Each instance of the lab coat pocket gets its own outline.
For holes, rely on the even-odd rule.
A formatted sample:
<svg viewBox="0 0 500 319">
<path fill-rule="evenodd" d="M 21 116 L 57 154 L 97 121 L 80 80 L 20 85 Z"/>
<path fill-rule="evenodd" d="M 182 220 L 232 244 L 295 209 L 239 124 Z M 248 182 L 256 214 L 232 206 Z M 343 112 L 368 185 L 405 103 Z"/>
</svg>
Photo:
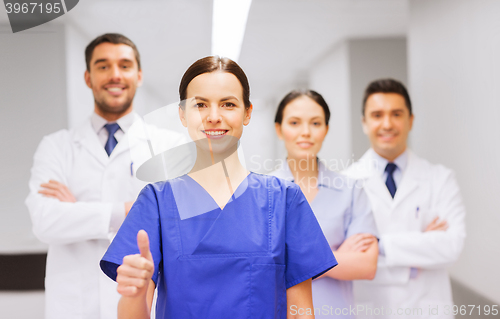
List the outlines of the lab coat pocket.
<svg viewBox="0 0 500 319">
<path fill-rule="evenodd" d="M 421 313 L 421 315 L 417 317 L 420 319 L 432 318 L 439 319 L 452 319 L 454 318 L 452 306 L 452 302 L 446 302 L 442 300 L 436 299 L 422 299 L 418 304 L 419 307 L 417 308 Z"/>
<path fill-rule="evenodd" d="M 286 318 L 286 302 L 285 269 L 285 265 L 271 264 L 253 264 L 251 268 L 250 309 L 251 319 L 266 318 L 264 319 L 275 318 Z"/>
<path fill-rule="evenodd" d="M 45 279 L 46 301 L 46 318 L 81 318 L 83 315 L 83 309 L 82 305 L 83 301 L 83 292 L 78 289 L 81 285 L 81 277 L 79 272 L 73 271 L 69 272 L 47 275 Z"/>
</svg>

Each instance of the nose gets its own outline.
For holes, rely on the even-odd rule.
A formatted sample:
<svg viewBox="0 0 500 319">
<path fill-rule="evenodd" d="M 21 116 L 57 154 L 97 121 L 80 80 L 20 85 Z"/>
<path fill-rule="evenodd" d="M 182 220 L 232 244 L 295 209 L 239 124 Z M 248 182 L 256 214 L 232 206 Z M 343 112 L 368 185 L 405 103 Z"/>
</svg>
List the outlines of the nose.
<svg viewBox="0 0 500 319">
<path fill-rule="evenodd" d="M 218 106 L 216 105 L 210 106 L 209 113 L 207 117 L 207 122 L 214 124 L 217 123 L 221 122 L 221 113 Z"/>
<path fill-rule="evenodd" d="M 310 127 L 308 123 L 304 123 L 302 129 L 301 135 L 305 137 L 309 137 L 310 135 L 310 131 L 311 133 Z"/>
<path fill-rule="evenodd" d="M 110 68 L 110 73 L 111 81 L 114 82 L 120 82 L 122 75 L 121 68 L 117 65 L 115 65 Z"/>
<path fill-rule="evenodd" d="M 387 115 L 385 116 L 384 116 L 382 124 L 382 128 L 388 130 L 390 130 L 392 127 L 392 123 L 391 116 Z"/>
</svg>

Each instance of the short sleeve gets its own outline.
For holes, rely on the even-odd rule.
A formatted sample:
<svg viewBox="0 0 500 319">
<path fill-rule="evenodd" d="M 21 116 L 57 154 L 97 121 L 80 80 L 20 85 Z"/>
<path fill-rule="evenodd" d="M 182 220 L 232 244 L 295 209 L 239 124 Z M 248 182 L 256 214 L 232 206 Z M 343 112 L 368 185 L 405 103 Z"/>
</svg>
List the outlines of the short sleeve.
<svg viewBox="0 0 500 319">
<path fill-rule="evenodd" d="M 100 266 L 102 270 L 107 276 L 116 281 L 117 269 L 122 263 L 125 256 L 140 253 L 137 244 L 137 234 L 142 228 L 146 231 L 149 237 L 150 247 L 155 267 L 155 271 L 151 279 L 157 284 L 159 268 L 162 260 L 161 245 L 161 239 L 159 213 L 157 199 L 154 187 L 149 183 L 140 193 L 108 249 L 100 262 Z"/>
<path fill-rule="evenodd" d="M 346 238 L 356 234 L 363 233 L 368 233 L 373 235 L 378 238 L 378 233 L 374 217 L 368 197 L 365 192 L 361 185 L 360 180 L 353 186 L 353 193 L 351 207 L 351 217 L 349 225 L 347 225 L 347 229 Z"/>
<path fill-rule="evenodd" d="M 286 251 L 285 260 L 286 264 L 285 277 L 287 289 L 310 278 L 315 279 L 338 264 L 329 245 L 311 208 L 305 197 L 299 187 L 295 185 L 292 187 L 287 188 L 286 223 L 286 232 L 285 236 L 286 246 Z"/>
</svg>

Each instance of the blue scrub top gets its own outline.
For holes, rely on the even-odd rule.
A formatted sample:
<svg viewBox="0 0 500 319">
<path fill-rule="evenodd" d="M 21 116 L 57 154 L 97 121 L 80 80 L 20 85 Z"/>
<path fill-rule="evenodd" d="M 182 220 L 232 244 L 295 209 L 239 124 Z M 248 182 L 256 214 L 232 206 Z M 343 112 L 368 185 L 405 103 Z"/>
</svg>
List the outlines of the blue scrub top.
<svg viewBox="0 0 500 319">
<path fill-rule="evenodd" d="M 318 192 L 311 204 L 312 209 L 332 249 L 336 250 L 348 237 L 360 233 L 370 233 L 378 237 L 377 230 L 368 197 L 362 188 L 361 182 L 351 179 L 327 169 L 322 161 L 318 161 Z M 329 277 L 324 277 L 313 281 L 312 285 L 314 306 L 316 310 L 316 317 L 333 316 L 340 318 L 354 318 L 350 306 L 354 307 L 352 281 L 337 280 Z M 270 174 L 293 182 L 293 176 L 285 160 L 279 168 Z"/>
<path fill-rule="evenodd" d="M 236 190 L 233 197 L 222 210 L 202 187 L 187 175 L 168 181 L 147 185 L 141 192 L 101 262 L 101 268 L 111 279 L 116 280 L 116 271 L 124 256 L 139 253 L 136 240 L 137 232 L 143 228 L 148 234 L 155 267 L 153 278 L 158 290 L 156 318 L 286 318 L 286 289 L 306 280 L 320 275 L 338 264 L 306 199 L 297 185 L 271 176 L 250 173 Z"/>
</svg>

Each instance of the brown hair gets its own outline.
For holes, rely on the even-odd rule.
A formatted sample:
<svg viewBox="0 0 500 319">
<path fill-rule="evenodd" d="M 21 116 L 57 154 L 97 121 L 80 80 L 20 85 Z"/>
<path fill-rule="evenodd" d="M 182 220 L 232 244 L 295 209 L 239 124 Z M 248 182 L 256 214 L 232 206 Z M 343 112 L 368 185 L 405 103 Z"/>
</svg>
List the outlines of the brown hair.
<svg viewBox="0 0 500 319">
<path fill-rule="evenodd" d="M 324 112 L 325 116 L 325 124 L 328 125 L 330 117 L 330 111 L 328 106 L 325 100 L 320 94 L 315 91 L 311 90 L 293 90 L 284 97 L 279 104 L 276 114 L 275 119 L 275 123 L 281 124 L 283 119 L 283 115 L 285 107 L 294 100 L 302 96 L 306 96 L 310 98 L 315 102 L 321 106 Z"/>
<path fill-rule="evenodd" d="M 363 99 L 362 112 L 363 117 L 365 115 L 366 103 L 367 99 L 372 95 L 378 93 L 393 93 L 401 95 L 405 99 L 405 104 L 409 111 L 409 115 L 412 116 L 412 107 L 410 98 L 407 90 L 405 86 L 400 82 L 396 80 L 388 78 L 389 79 L 380 79 L 373 81 L 369 84 L 365 90 Z"/>
<path fill-rule="evenodd" d="M 197 76 L 205 73 L 209 73 L 219 71 L 230 73 L 236 76 L 242 86 L 243 94 L 243 100 L 244 104 L 247 109 L 252 105 L 249 98 L 250 94 L 250 90 L 248 80 L 244 72 L 236 62 L 228 58 L 216 56 L 207 56 L 207 57 L 200 59 L 195 62 L 187 69 L 182 78 L 179 87 L 179 94 L 181 102 L 181 108 L 184 108 L 184 101 L 187 97 L 187 88 L 190 82 Z"/>
<path fill-rule="evenodd" d="M 87 71 L 91 72 L 90 71 L 90 64 L 92 57 L 94 49 L 100 44 L 105 43 L 120 44 L 124 44 L 129 46 L 133 49 L 138 66 L 138 69 L 141 70 L 140 55 L 136 46 L 131 40 L 123 35 L 115 33 L 108 33 L 100 36 L 96 38 L 88 44 L 85 50 L 85 56 Z"/>
</svg>

